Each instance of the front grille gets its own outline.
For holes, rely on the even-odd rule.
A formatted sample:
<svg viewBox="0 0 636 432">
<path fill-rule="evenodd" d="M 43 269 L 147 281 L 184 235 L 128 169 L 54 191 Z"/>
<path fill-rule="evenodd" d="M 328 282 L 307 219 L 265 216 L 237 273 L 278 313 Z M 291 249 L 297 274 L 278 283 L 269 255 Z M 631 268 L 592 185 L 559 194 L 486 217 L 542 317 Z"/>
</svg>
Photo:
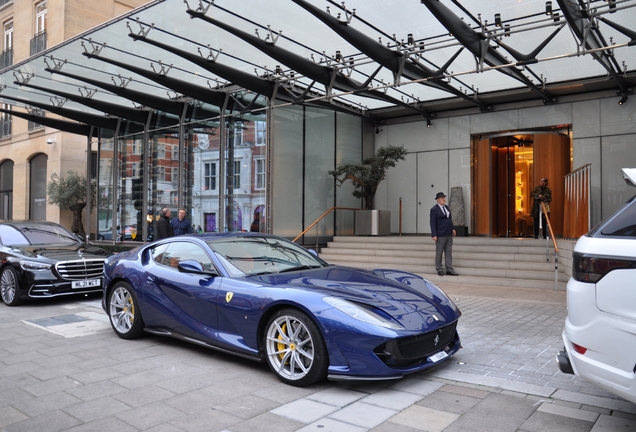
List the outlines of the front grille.
<svg viewBox="0 0 636 432">
<path fill-rule="evenodd" d="M 64 261 L 58 262 L 55 266 L 57 271 L 62 278 L 68 280 L 76 280 L 93 279 L 101 277 L 103 273 L 103 269 L 104 259 L 95 259 L 91 260 Z"/>
<path fill-rule="evenodd" d="M 392 366 L 406 366 L 414 364 L 424 360 L 429 356 L 446 348 L 454 339 L 457 322 L 455 322 L 442 328 L 426 333 L 414 336 L 397 339 L 389 341 L 376 348 L 374 351 L 379 358 L 386 364 Z"/>
<path fill-rule="evenodd" d="M 402 359 L 414 359 L 428 356 L 440 350 L 451 342 L 455 333 L 456 322 L 452 324 L 432 332 L 424 334 L 397 340 L 397 348 Z"/>
</svg>

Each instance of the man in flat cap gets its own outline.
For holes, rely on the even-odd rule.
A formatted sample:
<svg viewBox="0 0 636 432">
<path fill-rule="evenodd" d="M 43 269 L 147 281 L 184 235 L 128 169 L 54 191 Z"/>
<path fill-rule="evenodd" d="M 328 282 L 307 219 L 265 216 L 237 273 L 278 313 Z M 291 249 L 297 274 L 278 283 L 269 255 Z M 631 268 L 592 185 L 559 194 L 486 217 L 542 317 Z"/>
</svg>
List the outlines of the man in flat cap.
<svg viewBox="0 0 636 432">
<path fill-rule="evenodd" d="M 436 242 L 436 247 L 435 264 L 436 270 L 439 276 L 448 275 L 459 276 L 454 270 L 452 264 L 452 250 L 453 238 L 456 234 L 451 217 L 450 209 L 446 204 L 446 195 L 442 192 L 438 192 L 435 197 L 437 202 L 430 210 L 430 222 L 432 239 Z M 445 260 L 446 272 L 444 272 L 442 265 L 442 254 L 445 254 Z"/>
</svg>

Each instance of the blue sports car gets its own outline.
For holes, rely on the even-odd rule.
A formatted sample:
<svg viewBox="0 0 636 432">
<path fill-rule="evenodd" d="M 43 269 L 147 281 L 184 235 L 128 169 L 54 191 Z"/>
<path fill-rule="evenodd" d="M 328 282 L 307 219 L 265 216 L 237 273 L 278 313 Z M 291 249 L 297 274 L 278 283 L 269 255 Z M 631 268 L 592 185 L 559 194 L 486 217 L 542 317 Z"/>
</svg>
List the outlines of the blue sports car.
<svg viewBox="0 0 636 432">
<path fill-rule="evenodd" d="M 265 233 L 233 233 L 181 236 L 161 240 L 108 258 L 104 265 L 104 287 L 103 306 L 117 335 L 125 339 L 133 339 L 145 332 L 173 337 L 269 364 L 270 368 L 283 382 L 298 386 L 308 385 L 326 378 L 336 380 L 393 379 L 431 367 L 455 354 L 461 346 L 456 328 L 461 312 L 440 288 L 416 275 L 400 271 L 383 269 L 371 271 L 329 265 L 311 252 L 285 239 Z"/>
</svg>

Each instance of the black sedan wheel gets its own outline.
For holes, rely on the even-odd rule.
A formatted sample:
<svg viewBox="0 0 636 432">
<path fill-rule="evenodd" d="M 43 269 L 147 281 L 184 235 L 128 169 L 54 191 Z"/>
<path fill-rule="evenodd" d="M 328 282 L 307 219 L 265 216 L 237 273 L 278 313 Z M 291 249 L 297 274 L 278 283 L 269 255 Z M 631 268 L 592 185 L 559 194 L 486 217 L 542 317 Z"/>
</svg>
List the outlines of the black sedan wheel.
<svg viewBox="0 0 636 432">
<path fill-rule="evenodd" d="M 108 304 L 108 314 L 110 318 L 111 324 L 115 332 L 120 338 L 127 339 L 133 339 L 140 336 L 144 328 L 144 324 L 135 295 L 128 283 L 120 282 L 114 286 L 110 292 Z"/>
<path fill-rule="evenodd" d="M 265 339 L 265 347 L 267 360 L 270 367 L 283 382 L 296 386 L 305 386 L 316 382 L 325 378 L 327 373 L 327 353 L 323 338 L 319 330 L 312 320 L 300 311 L 292 309 L 286 309 L 279 312 L 268 321 Z"/>
<path fill-rule="evenodd" d="M 5 267 L 1 274 L 0 279 L 0 290 L 2 299 L 6 305 L 11 306 L 17 305 L 21 303 L 19 296 L 19 288 L 17 275 L 14 269 L 10 267 Z"/>
</svg>

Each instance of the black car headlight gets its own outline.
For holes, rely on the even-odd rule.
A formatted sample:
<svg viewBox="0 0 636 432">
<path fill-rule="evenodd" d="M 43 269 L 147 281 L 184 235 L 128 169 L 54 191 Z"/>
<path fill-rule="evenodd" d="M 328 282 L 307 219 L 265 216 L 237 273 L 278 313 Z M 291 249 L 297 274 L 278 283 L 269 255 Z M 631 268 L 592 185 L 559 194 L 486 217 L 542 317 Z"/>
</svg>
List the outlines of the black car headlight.
<svg viewBox="0 0 636 432">
<path fill-rule="evenodd" d="M 42 263 L 33 261 L 21 260 L 23 261 L 19 261 L 19 263 L 22 269 L 29 271 L 41 271 L 48 270 L 51 268 L 51 264 Z"/>
<path fill-rule="evenodd" d="M 373 311 L 370 307 L 366 307 L 360 304 L 340 298 L 332 297 L 324 297 L 323 300 L 335 308 L 353 318 L 366 323 L 375 325 L 395 330 L 400 330 L 404 328 L 396 322 Z"/>
</svg>

